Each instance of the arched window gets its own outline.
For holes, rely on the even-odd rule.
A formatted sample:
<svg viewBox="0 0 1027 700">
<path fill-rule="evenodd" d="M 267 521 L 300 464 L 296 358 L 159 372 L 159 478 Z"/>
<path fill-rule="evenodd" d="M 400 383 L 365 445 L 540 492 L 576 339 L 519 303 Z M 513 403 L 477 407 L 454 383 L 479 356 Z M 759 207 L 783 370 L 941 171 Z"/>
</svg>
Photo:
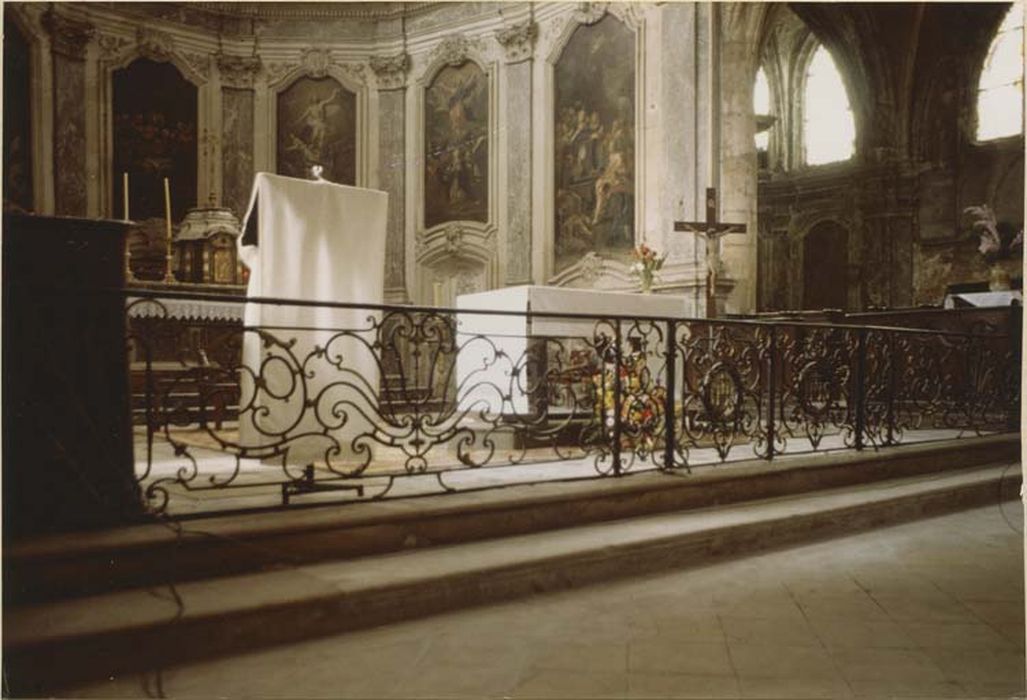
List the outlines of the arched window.
<svg viewBox="0 0 1027 700">
<path fill-rule="evenodd" d="M 1023 130 L 1023 14 L 1015 5 L 1007 14 L 991 45 L 981 73 L 977 98 L 977 140 L 982 141 L 1020 134 Z"/>
<path fill-rule="evenodd" d="M 771 115 L 771 105 L 769 84 L 764 70 L 761 66 L 757 71 L 753 96 L 753 109 L 756 117 Z M 769 143 L 769 127 L 759 131 L 759 123 L 757 123 L 757 132 L 755 136 L 755 145 L 758 151 L 767 151 Z"/>
<path fill-rule="evenodd" d="M 855 123 L 844 84 L 832 57 L 825 47 L 819 46 L 808 66 L 805 80 L 803 128 L 806 164 L 814 165 L 846 160 L 852 157 L 854 151 Z"/>
</svg>

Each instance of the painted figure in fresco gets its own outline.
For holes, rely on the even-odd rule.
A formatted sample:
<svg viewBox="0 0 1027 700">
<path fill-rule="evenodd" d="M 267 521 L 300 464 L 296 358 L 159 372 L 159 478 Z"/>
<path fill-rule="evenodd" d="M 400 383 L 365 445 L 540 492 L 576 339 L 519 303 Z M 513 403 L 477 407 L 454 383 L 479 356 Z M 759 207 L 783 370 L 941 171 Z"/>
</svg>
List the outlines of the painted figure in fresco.
<svg viewBox="0 0 1027 700">
<path fill-rule="evenodd" d="M 342 184 L 356 184 L 356 96 L 348 91 L 335 79 L 328 77 L 316 79 L 304 77 L 298 79 L 278 96 L 277 170 L 280 174 L 303 178 L 309 177 L 311 165 L 323 165 L 325 179 Z"/>
<path fill-rule="evenodd" d="M 328 107 L 341 96 L 341 88 L 337 87 L 331 94 L 310 104 L 299 117 L 298 121 L 304 124 L 305 128 L 302 133 L 305 137 L 304 141 L 312 152 L 319 153 L 323 150 L 328 126 Z"/>
<path fill-rule="evenodd" d="M 556 267 L 558 271 L 573 264 L 588 250 L 609 254 L 628 254 L 634 244 L 634 102 L 635 86 L 633 62 L 635 40 L 632 32 L 615 17 L 607 16 L 595 25 L 578 27 L 570 38 L 555 68 L 556 105 L 554 114 L 556 207 L 555 238 Z"/>
<path fill-rule="evenodd" d="M 425 160 L 425 225 L 429 227 L 451 220 L 474 220 L 483 222 L 487 219 L 488 113 L 488 84 L 486 75 L 475 63 L 469 61 L 458 67 L 446 67 L 439 72 L 425 94 L 426 155 Z"/>
</svg>

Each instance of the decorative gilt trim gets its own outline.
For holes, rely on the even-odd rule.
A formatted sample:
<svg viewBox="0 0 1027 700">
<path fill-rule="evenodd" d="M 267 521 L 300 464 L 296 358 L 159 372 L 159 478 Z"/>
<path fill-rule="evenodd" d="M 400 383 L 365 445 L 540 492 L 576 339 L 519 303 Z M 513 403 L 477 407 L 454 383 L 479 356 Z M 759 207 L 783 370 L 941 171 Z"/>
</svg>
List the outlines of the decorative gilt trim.
<svg viewBox="0 0 1027 700">
<path fill-rule="evenodd" d="M 523 22 L 509 26 L 496 32 L 495 36 L 498 42 L 504 47 L 506 54 L 507 63 L 515 63 L 532 58 L 535 39 L 538 35 L 538 25 L 529 19 Z"/>
<path fill-rule="evenodd" d="M 608 4 L 604 2 L 580 2 L 573 14 L 576 21 L 582 24 L 591 25 L 595 24 L 605 16 L 608 10 Z"/>
<path fill-rule="evenodd" d="M 371 56 L 370 61 L 370 67 L 377 77 L 379 89 L 384 90 L 400 89 L 405 86 L 407 72 L 410 66 L 410 58 L 407 53 L 403 52 L 393 56 Z"/>
<path fill-rule="evenodd" d="M 51 9 L 43 17 L 43 25 L 50 35 L 52 52 L 76 60 L 85 60 L 87 45 L 96 33 L 95 27 L 90 23 L 71 19 L 61 16 Z"/>
<path fill-rule="evenodd" d="M 302 53 L 301 60 L 301 66 L 306 75 L 315 79 L 323 78 L 327 76 L 329 67 L 332 65 L 332 59 L 330 51 L 324 49 L 312 48 L 308 48 Z"/>
<path fill-rule="evenodd" d="M 218 53 L 215 57 L 223 85 L 235 88 L 253 88 L 256 75 L 260 72 L 262 65 L 260 56 L 241 56 L 222 54 Z"/>
<path fill-rule="evenodd" d="M 171 61 L 174 50 L 174 39 L 169 33 L 143 26 L 137 28 L 137 49 L 140 56 L 158 62 L 166 62 Z"/>
</svg>

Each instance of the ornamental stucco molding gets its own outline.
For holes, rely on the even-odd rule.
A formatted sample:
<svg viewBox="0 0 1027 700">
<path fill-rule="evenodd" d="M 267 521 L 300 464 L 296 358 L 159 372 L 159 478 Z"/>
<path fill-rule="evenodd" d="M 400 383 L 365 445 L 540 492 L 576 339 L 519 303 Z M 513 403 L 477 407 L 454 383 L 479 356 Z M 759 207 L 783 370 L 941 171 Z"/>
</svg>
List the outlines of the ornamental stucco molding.
<svg viewBox="0 0 1027 700">
<path fill-rule="evenodd" d="M 605 266 L 605 262 L 603 258 L 594 251 L 590 251 L 581 260 L 579 269 L 580 277 L 586 281 L 593 282 L 602 276 Z"/>
<path fill-rule="evenodd" d="M 202 53 L 182 53 L 180 55 L 183 61 L 188 65 L 190 69 L 205 80 L 209 78 L 211 67 L 211 55 Z"/>
<path fill-rule="evenodd" d="M 78 60 L 85 60 L 87 45 L 96 33 L 95 27 L 91 23 L 71 19 L 62 16 L 51 9 L 42 17 L 43 24 L 51 39 L 51 48 L 54 53 Z"/>
<path fill-rule="evenodd" d="M 327 50 L 315 48 L 309 48 L 304 51 L 301 56 L 301 65 L 304 72 L 308 77 L 319 79 L 327 76 L 328 71 L 332 64 L 332 60 L 331 53 Z"/>
<path fill-rule="evenodd" d="M 452 35 L 443 39 L 431 53 L 432 64 L 437 61 L 453 67 L 459 66 L 467 61 L 472 50 L 480 48 L 480 40 L 473 40 L 463 35 Z"/>
<path fill-rule="evenodd" d="M 234 88 L 253 88 L 256 77 L 262 66 L 260 56 L 241 56 L 220 54 L 216 56 L 218 68 L 223 85 Z"/>
<path fill-rule="evenodd" d="M 596 24 L 607 14 L 608 8 L 608 4 L 604 2 L 580 2 L 573 12 L 574 19 L 581 24 L 590 25 Z"/>
<path fill-rule="evenodd" d="M 407 72 L 410 66 L 410 58 L 407 53 L 403 52 L 392 56 L 371 56 L 369 64 L 371 69 L 375 74 L 377 78 L 379 89 L 386 90 L 398 89 L 405 86 Z"/>
<path fill-rule="evenodd" d="M 131 39 L 122 36 L 101 34 L 97 41 L 101 60 L 109 61 L 116 59 L 122 55 L 133 43 Z"/>
<path fill-rule="evenodd" d="M 166 62 L 170 61 L 174 52 L 174 41 L 171 35 L 165 32 L 146 27 L 138 27 L 137 32 L 137 46 L 140 56 L 158 62 Z"/>
<path fill-rule="evenodd" d="M 496 32 L 495 36 L 500 45 L 502 45 L 506 53 L 506 59 L 508 63 L 514 63 L 526 60 L 532 57 L 535 39 L 538 35 L 538 27 L 536 23 L 529 19 L 523 22 L 509 26 Z"/>
</svg>

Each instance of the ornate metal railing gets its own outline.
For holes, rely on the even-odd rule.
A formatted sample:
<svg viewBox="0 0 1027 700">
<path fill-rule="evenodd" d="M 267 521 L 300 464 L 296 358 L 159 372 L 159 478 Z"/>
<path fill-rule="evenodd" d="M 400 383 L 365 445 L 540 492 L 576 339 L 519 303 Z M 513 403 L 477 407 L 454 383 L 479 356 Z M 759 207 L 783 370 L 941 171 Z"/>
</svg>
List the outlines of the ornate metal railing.
<svg viewBox="0 0 1027 700">
<path fill-rule="evenodd" d="M 151 511 L 179 514 L 286 504 L 300 496 L 310 500 L 355 500 L 494 487 L 529 481 L 588 478 L 651 470 L 686 472 L 702 465 L 831 449 L 861 449 L 1019 429 L 1019 332 L 979 334 L 876 327 L 538 313 L 249 300 L 250 309 L 262 308 L 263 325 L 227 324 L 214 333 L 198 333 L 198 322 L 166 319 L 169 300 L 204 301 L 204 295 L 133 292 L 128 308 L 133 378 L 137 401 L 136 474 Z"/>
</svg>

